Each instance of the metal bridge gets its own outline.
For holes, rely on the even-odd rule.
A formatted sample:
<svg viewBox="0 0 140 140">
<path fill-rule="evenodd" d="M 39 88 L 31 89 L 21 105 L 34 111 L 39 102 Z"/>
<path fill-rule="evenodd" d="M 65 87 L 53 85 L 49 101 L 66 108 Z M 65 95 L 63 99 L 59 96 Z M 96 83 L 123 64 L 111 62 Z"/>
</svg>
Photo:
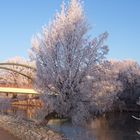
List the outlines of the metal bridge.
<svg viewBox="0 0 140 140">
<path fill-rule="evenodd" d="M 16 63 L 10 62 L 6 62 L 4 63 L 0 63 L 0 69 L 2 69 L 15 72 L 23 76 L 28 78 L 29 79 L 33 80 L 32 77 L 25 74 L 21 72 L 11 68 L 7 67 L 8 66 L 18 66 L 22 67 L 33 70 L 35 73 L 36 69 L 36 68 L 32 66 L 25 64 Z"/>
<path fill-rule="evenodd" d="M 32 66 L 27 64 L 23 64 L 10 62 L 3 62 L 5 63 L 0 63 L 0 69 L 2 69 L 15 72 L 23 76 L 28 78 L 29 79 L 33 80 L 34 79 L 30 76 L 26 74 L 16 70 L 6 66 L 17 66 L 33 70 L 34 73 L 36 70 L 36 68 Z M 4 87 L 0 87 L 0 93 L 6 93 L 7 95 L 10 94 L 14 94 L 12 95 L 17 94 L 15 95 L 19 94 L 30 95 L 28 94 L 33 95 L 38 95 L 38 94 L 35 90 L 31 89 L 17 88 Z"/>
</svg>

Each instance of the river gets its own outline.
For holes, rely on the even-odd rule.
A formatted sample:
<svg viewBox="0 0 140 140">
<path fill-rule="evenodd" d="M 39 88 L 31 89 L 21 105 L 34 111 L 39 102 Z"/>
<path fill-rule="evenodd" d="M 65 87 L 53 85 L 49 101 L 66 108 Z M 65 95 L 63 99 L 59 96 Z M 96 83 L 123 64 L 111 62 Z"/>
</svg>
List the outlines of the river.
<svg viewBox="0 0 140 140">
<path fill-rule="evenodd" d="M 117 112 L 115 113 L 108 113 L 101 116 L 92 121 L 88 125 L 84 127 L 80 127 L 72 125 L 71 122 L 69 122 L 65 120 L 57 120 L 59 119 L 50 120 L 47 126 L 45 127 L 48 127 L 60 133 L 62 133 L 66 136 L 67 136 L 69 140 L 140 140 L 140 136 L 135 132 L 140 129 L 140 121 L 136 120 L 132 118 L 132 115 L 135 115 L 137 118 L 139 115 L 139 113 L 125 112 L 121 113 Z M 20 115 L 20 116 L 28 118 L 32 118 L 36 112 L 37 109 L 30 107 L 24 107 L 20 106 L 22 107 L 12 107 L 6 111 L 4 111 L 4 113 L 11 114 L 18 116 Z"/>
<path fill-rule="evenodd" d="M 138 116 L 140 114 L 136 113 L 130 113 L 126 112 L 124 113 L 109 113 L 100 117 L 99 117 L 91 122 L 88 126 L 84 127 L 80 127 L 74 126 L 69 122 L 64 121 L 64 122 L 53 120 L 49 122 L 49 127 L 59 132 L 63 133 L 71 140 L 140 140 L 140 136 L 135 132 L 140 128 L 140 121 L 138 121 L 132 118 L 132 115 L 134 115 Z"/>
</svg>

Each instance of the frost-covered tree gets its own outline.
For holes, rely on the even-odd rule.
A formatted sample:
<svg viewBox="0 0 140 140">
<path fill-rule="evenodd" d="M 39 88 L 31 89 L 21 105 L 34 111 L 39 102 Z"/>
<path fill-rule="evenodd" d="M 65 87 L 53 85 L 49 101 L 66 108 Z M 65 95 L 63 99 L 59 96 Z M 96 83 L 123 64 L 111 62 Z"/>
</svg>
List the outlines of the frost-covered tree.
<svg viewBox="0 0 140 140">
<path fill-rule="evenodd" d="M 110 110 L 114 109 L 114 104 L 118 98 L 117 97 L 118 91 L 119 93 L 122 89 L 121 83 L 118 79 L 118 74 L 114 68 L 114 65 L 109 61 L 104 61 L 102 64 L 98 65 L 97 64 L 97 68 L 96 72 L 95 69 L 91 70 L 90 79 L 92 80 L 93 84 L 93 94 L 94 94 L 93 98 L 94 102 L 96 105 L 98 109 L 97 111 L 100 112 L 110 111 Z"/>
<path fill-rule="evenodd" d="M 134 104 L 136 107 L 136 103 L 140 95 L 140 66 L 134 61 L 130 60 L 116 61 L 110 60 L 109 63 L 108 69 L 110 66 L 110 70 L 109 70 L 105 68 L 102 70 L 104 74 L 101 76 L 100 74 L 96 74 L 99 75 L 100 79 L 104 79 L 104 77 L 107 77 L 104 82 L 107 84 L 108 82 L 110 86 L 109 86 L 111 90 L 111 87 L 116 87 L 115 89 L 116 95 L 116 99 L 114 105 L 116 106 L 113 106 L 117 109 L 123 110 L 124 109 L 130 109 L 130 105 L 132 108 L 132 104 L 134 108 Z M 103 91 L 102 89 L 103 89 L 107 86 L 102 86 L 102 82 L 99 82 L 101 83 L 97 86 L 101 86 L 100 90 Z M 107 95 L 109 95 L 109 91 L 108 90 Z M 108 71 L 106 74 L 106 70 Z M 114 82 L 110 82 L 110 80 L 112 81 Z M 111 94 L 112 95 L 113 95 L 112 91 Z M 103 100 L 104 99 L 103 96 L 102 96 Z"/>
<path fill-rule="evenodd" d="M 120 100 L 124 101 L 125 104 L 127 108 L 134 107 L 135 104 L 136 106 L 136 102 L 139 100 L 140 94 L 140 68 L 139 64 L 134 61 L 126 60 L 128 61 L 122 61 L 122 68 L 119 72 L 118 75 L 118 79 L 121 83 L 123 88 L 122 87 L 122 92 L 119 93 L 118 96 Z"/>
<path fill-rule="evenodd" d="M 57 13 L 53 21 L 47 26 L 43 27 L 42 32 L 33 39 L 32 44 L 32 57 L 36 62 L 37 69 L 35 89 L 42 94 L 42 98 L 46 107 L 49 112 L 55 111 L 58 115 L 66 117 L 72 119 L 73 123 L 81 124 L 85 122 L 90 118 L 91 114 L 90 109 L 93 104 L 92 96 L 93 96 L 92 87 L 92 83 L 87 77 L 89 74 L 91 69 L 93 70 L 96 65 L 101 63 L 108 51 L 108 47 L 104 43 L 108 35 L 106 32 L 102 34 L 98 37 L 91 40 L 87 34 L 89 29 L 89 25 L 87 23 L 82 6 L 81 1 L 77 0 L 71 0 L 68 5 L 62 4 L 61 7 L 61 12 Z"/>
</svg>

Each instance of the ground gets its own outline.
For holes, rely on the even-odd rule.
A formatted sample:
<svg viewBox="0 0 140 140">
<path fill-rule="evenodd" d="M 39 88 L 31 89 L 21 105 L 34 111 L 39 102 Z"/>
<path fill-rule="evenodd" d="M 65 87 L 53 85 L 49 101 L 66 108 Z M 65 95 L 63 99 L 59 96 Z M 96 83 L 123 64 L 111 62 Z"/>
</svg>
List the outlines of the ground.
<svg viewBox="0 0 140 140">
<path fill-rule="evenodd" d="M 0 140 L 20 140 L 14 136 L 7 131 L 2 129 L 1 127 L 0 130 Z"/>
</svg>

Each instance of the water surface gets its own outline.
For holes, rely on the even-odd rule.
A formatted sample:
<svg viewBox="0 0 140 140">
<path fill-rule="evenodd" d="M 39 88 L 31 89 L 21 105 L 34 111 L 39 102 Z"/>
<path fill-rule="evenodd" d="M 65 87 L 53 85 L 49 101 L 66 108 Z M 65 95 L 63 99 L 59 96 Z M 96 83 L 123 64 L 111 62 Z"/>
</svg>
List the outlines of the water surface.
<svg viewBox="0 0 140 140">
<path fill-rule="evenodd" d="M 102 116 L 94 120 L 89 124 L 85 127 L 80 127 L 74 126 L 69 122 L 63 121 L 53 120 L 49 122 L 49 127 L 50 127 L 59 132 L 63 133 L 71 140 L 140 140 L 140 136 L 135 132 L 140 128 L 140 121 L 138 121 L 132 118 L 132 115 L 138 116 L 140 114 L 136 113 L 109 113 L 107 114 Z"/>
</svg>

